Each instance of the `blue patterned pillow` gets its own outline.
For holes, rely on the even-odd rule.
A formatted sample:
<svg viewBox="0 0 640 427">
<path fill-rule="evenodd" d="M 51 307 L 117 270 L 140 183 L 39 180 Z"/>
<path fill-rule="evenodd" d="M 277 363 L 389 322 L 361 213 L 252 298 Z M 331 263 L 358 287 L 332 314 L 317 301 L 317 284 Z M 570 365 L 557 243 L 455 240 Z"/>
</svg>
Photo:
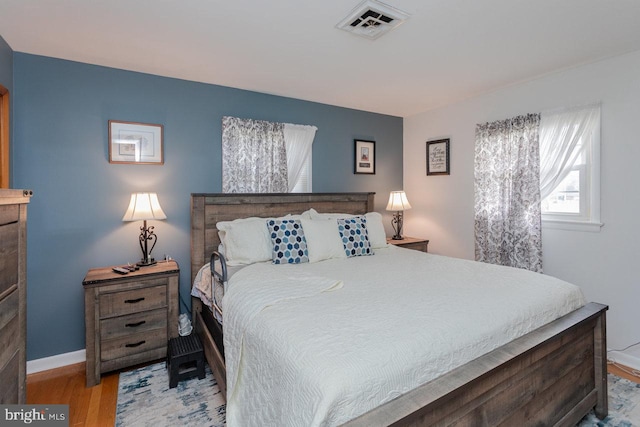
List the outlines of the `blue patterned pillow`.
<svg viewBox="0 0 640 427">
<path fill-rule="evenodd" d="M 275 264 L 281 264 L 304 263 L 309 261 L 308 254 L 307 245 L 303 229 L 300 220 L 276 220 L 267 220 L 267 225 L 270 235 L 273 249 L 272 256 L 272 262 Z"/>
<path fill-rule="evenodd" d="M 363 216 L 356 216 L 350 218 L 338 219 L 337 221 L 341 239 L 343 243 L 344 249 L 348 257 L 368 255 L 373 255 L 369 241 L 366 223 L 366 218 Z"/>
</svg>

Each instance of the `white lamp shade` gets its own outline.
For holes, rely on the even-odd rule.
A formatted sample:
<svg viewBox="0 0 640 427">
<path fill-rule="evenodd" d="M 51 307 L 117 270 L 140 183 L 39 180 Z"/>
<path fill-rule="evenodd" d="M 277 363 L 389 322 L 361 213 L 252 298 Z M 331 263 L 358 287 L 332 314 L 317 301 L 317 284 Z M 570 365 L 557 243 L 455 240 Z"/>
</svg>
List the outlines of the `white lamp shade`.
<svg viewBox="0 0 640 427">
<path fill-rule="evenodd" d="M 391 191 L 388 203 L 386 210 L 391 211 L 402 211 L 410 209 L 411 207 L 404 191 Z"/>
<path fill-rule="evenodd" d="M 128 208 L 122 219 L 124 221 L 149 220 L 163 220 L 167 218 L 160 205 L 156 193 L 132 193 L 130 203 Z"/>
</svg>

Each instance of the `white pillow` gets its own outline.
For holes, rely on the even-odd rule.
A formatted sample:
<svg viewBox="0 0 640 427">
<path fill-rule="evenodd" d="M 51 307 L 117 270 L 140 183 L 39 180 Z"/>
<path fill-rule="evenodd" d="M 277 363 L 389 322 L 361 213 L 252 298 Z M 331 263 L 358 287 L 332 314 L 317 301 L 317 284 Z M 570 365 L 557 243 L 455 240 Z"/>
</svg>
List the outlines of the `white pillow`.
<svg viewBox="0 0 640 427">
<path fill-rule="evenodd" d="M 312 216 L 313 213 L 318 213 L 313 209 L 309 209 L 309 210 L 302 212 L 303 213 L 299 215 L 297 219 L 313 219 Z"/>
<path fill-rule="evenodd" d="M 308 212 L 310 213 L 311 219 L 316 220 L 332 220 L 355 217 L 355 215 L 343 213 L 318 213 L 315 209 L 311 208 Z"/>
<path fill-rule="evenodd" d="M 294 220 L 303 218 L 303 214 L 287 214 L 287 215 L 283 217 L 273 218 L 268 218 L 270 221 L 271 219 L 278 220 L 286 220 L 284 219 L 290 220 Z"/>
<path fill-rule="evenodd" d="M 377 212 L 370 212 L 365 215 L 367 223 L 369 241 L 373 249 L 380 248 L 384 248 L 388 246 L 386 239 L 386 234 L 382 220 L 382 215 Z M 308 211 L 312 219 L 317 220 L 333 220 L 353 217 L 357 215 L 342 213 L 319 213 L 313 208 Z"/>
<path fill-rule="evenodd" d="M 336 221 L 326 220 L 311 220 L 302 218 L 301 221 L 307 244 L 309 262 L 312 263 L 328 259 L 339 258 L 347 258 L 338 229 L 338 225 Z"/>
<path fill-rule="evenodd" d="M 251 264 L 257 262 L 269 261 L 272 257 L 271 241 L 265 218 L 253 218 L 238 219 L 231 221 L 221 221 L 216 224 L 221 238 L 221 242 L 224 246 L 226 260 L 229 265 L 238 265 Z"/>
<path fill-rule="evenodd" d="M 368 236 L 370 244 L 373 249 L 384 248 L 388 246 L 386 239 L 386 234 L 382 220 L 382 215 L 377 212 L 370 212 L 365 214 L 367 224 L 368 232 Z"/>
</svg>

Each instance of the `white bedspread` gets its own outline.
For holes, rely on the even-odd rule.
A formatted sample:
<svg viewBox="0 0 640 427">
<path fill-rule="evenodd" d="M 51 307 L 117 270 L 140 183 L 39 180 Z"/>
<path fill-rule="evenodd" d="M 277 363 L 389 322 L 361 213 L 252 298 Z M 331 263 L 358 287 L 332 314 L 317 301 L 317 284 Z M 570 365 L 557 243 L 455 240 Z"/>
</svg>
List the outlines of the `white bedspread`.
<svg viewBox="0 0 640 427">
<path fill-rule="evenodd" d="M 245 268 L 231 279 L 225 297 L 225 346 L 227 369 L 227 422 L 229 426 L 305 426 L 338 425 L 390 400 L 583 305 L 584 299 L 579 288 L 558 279 L 522 270 L 444 257 L 394 247 L 377 250 L 374 256 L 324 261 L 313 264 L 287 265 L 259 264 Z"/>
</svg>

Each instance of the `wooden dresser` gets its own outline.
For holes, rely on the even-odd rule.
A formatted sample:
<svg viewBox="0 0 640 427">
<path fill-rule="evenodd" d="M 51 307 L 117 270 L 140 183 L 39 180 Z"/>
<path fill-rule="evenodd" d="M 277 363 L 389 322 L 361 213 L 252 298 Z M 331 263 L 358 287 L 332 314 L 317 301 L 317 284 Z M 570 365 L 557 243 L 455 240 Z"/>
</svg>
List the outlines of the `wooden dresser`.
<svg viewBox="0 0 640 427">
<path fill-rule="evenodd" d="M 142 267 L 137 271 L 122 275 L 113 272 L 111 267 L 102 267 L 89 270 L 83 282 L 85 297 L 86 357 L 86 382 L 88 388 L 100 383 L 101 373 L 115 370 L 166 357 L 168 339 L 178 336 L 179 293 L 179 265 L 174 261 L 162 261 L 152 266 Z"/>
<path fill-rule="evenodd" d="M 33 192 L 29 190 L 18 190 L 0 189 L 0 404 L 26 404 L 26 233 L 27 205 Z"/>
</svg>

